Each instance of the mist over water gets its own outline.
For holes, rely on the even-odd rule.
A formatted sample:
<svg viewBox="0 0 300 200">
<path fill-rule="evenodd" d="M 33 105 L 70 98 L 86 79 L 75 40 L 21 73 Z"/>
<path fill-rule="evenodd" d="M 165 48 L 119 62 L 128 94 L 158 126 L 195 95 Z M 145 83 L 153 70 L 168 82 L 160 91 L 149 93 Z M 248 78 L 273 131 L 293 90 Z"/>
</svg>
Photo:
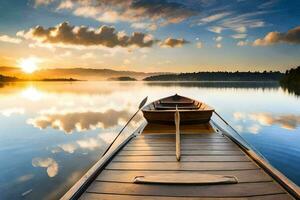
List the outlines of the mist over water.
<svg viewBox="0 0 300 200">
<path fill-rule="evenodd" d="M 277 83 L 269 82 L 264 83 L 218 82 L 97 82 L 44 82 L 22 83 L 0 83 L 0 199 L 15 199 L 19 198 L 32 199 L 49 199 L 58 198 L 66 192 L 100 157 L 112 139 L 121 129 L 129 118 L 136 110 L 140 102 L 145 96 L 149 98 L 148 102 L 177 93 L 181 95 L 203 101 L 214 108 L 251 144 L 259 150 L 269 161 L 274 166 L 300 186 L 300 173 L 298 169 L 300 162 L 300 97 L 282 89 Z"/>
</svg>

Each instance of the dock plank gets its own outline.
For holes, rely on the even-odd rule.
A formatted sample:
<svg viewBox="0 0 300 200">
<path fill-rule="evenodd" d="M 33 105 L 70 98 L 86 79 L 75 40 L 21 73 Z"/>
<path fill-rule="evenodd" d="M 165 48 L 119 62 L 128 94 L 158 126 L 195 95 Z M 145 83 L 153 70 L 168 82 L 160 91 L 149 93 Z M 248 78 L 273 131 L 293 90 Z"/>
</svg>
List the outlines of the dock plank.
<svg viewBox="0 0 300 200">
<path fill-rule="evenodd" d="M 123 150 L 130 151 L 167 151 L 165 150 L 175 151 L 175 146 L 154 146 L 128 146 L 123 148 L 125 149 Z M 238 147 L 234 146 L 195 146 L 191 146 L 185 145 L 187 146 L 182 145 L 181 148 L 181 150 L 220 150 L 224 151 L 233 150 L 239 150 Z"/>
<path fill-rule="evenodd" d="M 182 150 L 181 153 L 181 155 L 244 155 L 244 153 L 240 151 L 226 151 L 208 150 Z M 128 156 L 132 155 L 136 156 L 137 155 L 145 156 L 152 155 L 168 155 L 172 156 L 175 155 L 175 151 L 129 151 L 123 150 L 117 155 L 124 155 Z"/>
<path fill-rule="evenodd" d="M 147 200 L 182 200 L 183 198 L 181 197 L 173 197 L 153 196 L 148 196 L 128 195 L 108 194 L 90 193 L 86 193 L 79 199 L 82 200 L 132 200 L 142 200 L 140 199 Z M 290 200 L 292 199 L 289 195 L 285 194 L 276 194 L 274 195 L 268 195 L 249 197 L 245 198 L 241 197 L 231 198 L 208 198 L 196 197 L 184 198 L 186 200 L 255 200 Z"/>
<path fill-rule="evenodd" d="M 167 162 L 163 163 L 157 162 L 158 163 L 148 162 L 141 163 L 139 162 L 131 162 L 125 163 L 119 162 L 111 162 L 106 168 L 106 169 L 110 169 L 129 170 L 127 169 L 136 170 L 167 170 L 165 171 L 174 170 L 227 170 L 239 170 L 258 169 L 258 166 L 256 165 L 251 162 L 173 162 L 171 163 Z"/>
<path fill-rule="evenodd" d="M 247 197 L 259 195 L 282 194 L 286 192 L 280 187 L 272 182 L 252 183 L 247 183 L 216 185 L 201 185 L 203 186 L 195 185 L 191 186 L 183 185 L 171 185 L 143 184 L 121 183 L 101 182 L 95 181 L 90 186 L 87 191 L 95 193 L 117 194 L 136 195 L 166 196 L 189 197 Z"/>
<path fill-rule="evenodd" d="M 256 169 L 258 170 L 247 170 L 225 171 L 205 171 L 197 172 L 199 171 L 194 171 L 188 172 L 192 174 L 204 173 L 220 175 L 226 175 L 233 176 L 237 177 L 239 183 L 250 182 L 266 182 L 273 181 L 271 180 L 273 179 L 266 174 L 260 169 Z M 153 171 L 124 171 L 126 172 L 119 170 L 105 170 L 95 179 L 98 181 L 118 182 L 131 183 L 137 175 L 138 176 L 142 176 L 153 175 Z M 173 171 L 157 171 L 154 173 L 162 173 L 166 174 L 171 173 L 185 174 L 187 172 Z"/>
<path fill-rule="evenodd" d="M 189 156 L 183 155 L 181 158 L 181 162 L 204 162 L 202 161 L 211 162 L 250 162 L 249 158 L 243 155 L 233 156 Z M 175 156 L 117 156 L 111 161 L 114 162 L 177 162 Z"/>
</svg>

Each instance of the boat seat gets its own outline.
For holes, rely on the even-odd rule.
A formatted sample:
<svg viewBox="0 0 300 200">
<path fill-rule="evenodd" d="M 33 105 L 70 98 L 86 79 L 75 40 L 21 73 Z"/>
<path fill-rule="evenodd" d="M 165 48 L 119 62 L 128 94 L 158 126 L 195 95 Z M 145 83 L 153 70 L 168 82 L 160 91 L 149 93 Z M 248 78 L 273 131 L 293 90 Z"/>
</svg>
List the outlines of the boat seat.
<svg viewBox="0 0 300 200">
<path fill-rule="evenodd" d="M 176 108 L 176 107 L 170 106 L 165 106 L 157 105 L 156 104 L 155 109 L 160 110 L 175 110 Z M 187 106 L 177 107 L 179 110 L 196 110 L 200 108 L 194 105 L 192 106 Z"/>
<path fill-rule="evenodd" d="M 166 174 L 162 173 L 153 173 L 153 175 L 145 176 L 136 176 L 133 181 L 134 183 L 139 184 L 178 184 L 189 185 L 191 184 L 196 185 L 200 185 L 221 184 L 235 184 L 239 182 L 235 176 L 207 174 L 185 172 L 183 173 L 170 173 Z"/>
</svg>

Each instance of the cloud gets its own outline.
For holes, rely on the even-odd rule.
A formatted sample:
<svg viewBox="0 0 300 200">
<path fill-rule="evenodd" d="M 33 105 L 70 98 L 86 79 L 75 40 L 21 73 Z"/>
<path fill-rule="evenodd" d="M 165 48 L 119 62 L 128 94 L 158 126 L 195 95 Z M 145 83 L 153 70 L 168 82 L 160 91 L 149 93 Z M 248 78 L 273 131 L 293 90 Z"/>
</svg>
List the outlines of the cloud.
<svg viewBox="0 0 300 200">
<path fill-rule="evenodd" d="M 74 2 L 73 4 L 72 0 L 64 0 L 66 1 L 62 1 L 57 8 L 57 10 L 68 9 L 72 9 L 74 6 Z"/>
<path fill-rule="evenodd" d="M 0 40 L 1 42 L 5 42 L 9 43 L 18 44 L 22 42 L 22 40 L 18 38 L 16 38 L 6 35 L 0 35 Z"/>
<path fill-rule="evenodd" d="M 111 109 L 104 112 L 89 112 L 91 111 L 84 112 L 64 113 L 50 114 L 46 114 L 42 116 L 28 120 L 27 123 L 32 125 L 37 128 L 44 129 L 50 126 L 51 127 L 63 131 L 68 134 L 72 133 L 75 129 L 76 131 L 80 132 L 92 129 L 98 127 L 108 128 L 114 126 L 119 125 L 120 121 L 126 121 L 130 117 L 128 111 L 116 111 Z"/>
<path fill-rule="evenodd" d="M 48 5 L 53 2 L 55 1 L 53 0 L 34 0 L 34 2 L 35 6 Z"/>
<path fill-rule="evenodd" d="M 90 46 L 102 46 L 111 48 L 119 46 L 122 47 L 128 47 L 132 46 L 143 47 L 150 47 L 156 42 L 151 35 L 146 34 L 139 32 L 133 32 L 133 34 L 129 36 L 122 32 L 117 32 L 114 27 L 104 25 L 96 29 L 91 28 L 83 26 L 71 26 L 68 22 L 64 22 L 54 27 L 45 28 L 41 26 L 38 26 L 27 31 L 28 32 L 22 31 L 18 32 L 17 35 L 40 43 L 47 44 L 69 45 Z"/>
<path fill-rule="evenodd" d="M 190 43 L 182 38 L 180 39 L 169 38 L 171 37 L 167 38 L 163 41 L 160 44 L 161 47 L 170 48 L 178 47 L 182 47 L 185 43 L 186 44 Z"/>
<path fill-rule="evenodd" d="M 237 39 L 243 39 L 247 37 L 247 34 L 235 34 L 231 36 L 232 38 Z"/>
<path fill-rule="evenodd" d="M 208 30 L 212 32 L 220 34 L 223 30 L 225 28 L 217 26 L 212 26 L 214 27 L 208 27 Z"/>
<path fill-rule="evenodd" d="M 239 33 L 243 33 L 247 32 L 247 28 L 244 26 L 240 26 L 242 27 L 238 27 L 234 29 L 235 31 Z"/>
<path fill-rule="evenodd" d="M 150 23 L 136 22 L 137 23 L 132 23 L 131 26 L 132 28 L 139 29 L 148 30 L 152 31 L 157 30 L 158 27 L 157 26 L 155 23 Z"/>
<path fill-rule="evenodd" d="M 239 41 L 237 44 L 237 46 L 247 46 L 248 45 L 248 41 Z"/>
<path fill-rule="evenodd" d="M 218 36 L 213 39 L 218 42 L 222 41 L 223 37 L 222 36 Z"/>
<path fill-rule="evenodd" d="M 236 32 L 239 33 L 244 33 L 246 32 L 248 28 L 256 28 L 263 27 L 265 26 L 265 22 L 259 19 L 256 18 L 261 15 L 269 13 L 265 11 L 256 11 L 258 12 L 253 12 L 242 14 L 235 16 L 229 17 L 225 19 L 220 22 L 220 26 L 221 26 L 227 29 L 231 29 Z"/>
<path fill-rule="evenodd" d="M 88 53 L 86 53 L 80 56 L 81 59 L 90 59 L 95 58 L 95 54 L 90 52 Z"/>
<path fill-rule="evenodd" d="M 165 25 L 171 23 L 179 23 L 188 18 L 197 14 L 198 13 L 184 4 L 183 3 L 165 0 L 72 0 L 72 7 L 70 3 L 66 7 L 68 0 L 64 0 L 59 4 L 59 9 L 65 9 L 72 10 L 73 13 L 78 16 L 88 17 L 103 22 L 115 23 L 120 21 L 133 22 L 140 22 L 145 21 L 160 22 L 160 25 Z"/>
<path fill-rule="evenodd" d="M 270 32 L 263 38 L 255 40 L 253 44 L 255 46 L 266 46 L 281 43 L 296 44 L 300 44 L 300 26 L 297 27 L 292 29 L 285 33 L 275 32 Z"/>
<path fill-rule="evenodd" d="M 229 15 L 231 15 L 231 13 L 229 12 L 221 12 L 223 13 L 218 13 L 213 15 L 207 16 L 203 18 L 201 18 L 199 23 L 197 24 L 200 25 L 210 23 L 221 19 Z"/>
<path fill-rule="evenodd" d="M 38 167 L 47 168 L 47 173 L 49 177 L 53 177 L 56 176 L 59 170 L 59 168 L 58 164 L 54 159 L 50 158 L 42 158 L 36 157 L 38 158 L 33 158 L 32 160 L 32 164 L 34 167 Z"/>
</svg>

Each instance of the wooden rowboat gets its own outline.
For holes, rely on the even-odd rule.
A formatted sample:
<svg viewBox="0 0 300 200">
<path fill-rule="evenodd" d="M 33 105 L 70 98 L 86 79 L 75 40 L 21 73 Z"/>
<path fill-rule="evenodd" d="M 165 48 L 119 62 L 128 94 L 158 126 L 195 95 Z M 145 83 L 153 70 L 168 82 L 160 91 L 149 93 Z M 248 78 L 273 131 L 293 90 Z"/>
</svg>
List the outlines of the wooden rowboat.
<svg viewBox="0 0 300 200">
<path fill-rule="evenodd" d="M 174 115 L 176 108 L 179 110 L 181 117 L 181 124 L 188 124 L 205 123 L 209 122 L 210 119 L 214 110 L 214 109 L 202 102 L 195 100 L 176 94 L 175 95 L 160 99 L 149 104 L 142 109 L 143 114 L 146 120 L 150 123 L 174 123 Z"/>
</svg>

